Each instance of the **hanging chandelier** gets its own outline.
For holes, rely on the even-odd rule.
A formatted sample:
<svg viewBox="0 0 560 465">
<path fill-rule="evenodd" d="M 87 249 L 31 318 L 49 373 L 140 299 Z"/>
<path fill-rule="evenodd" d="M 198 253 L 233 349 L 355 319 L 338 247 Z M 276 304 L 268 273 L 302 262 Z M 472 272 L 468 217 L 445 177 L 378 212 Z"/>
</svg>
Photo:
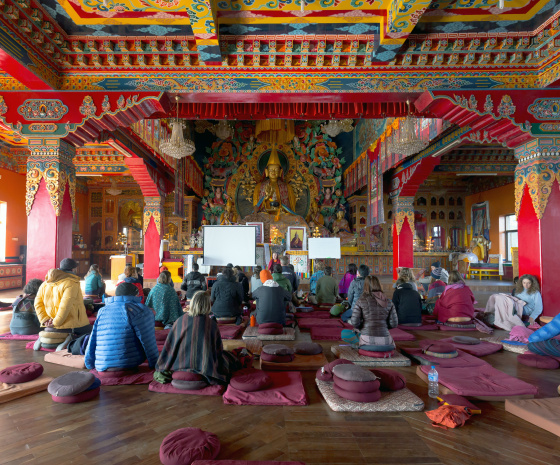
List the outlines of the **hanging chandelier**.
<svg viewBox="0 0 560 465">
<path fill-rule="evenodd" d="M 321 124 L 321 131 L 325 134 L 332 138 L 336 136 L 342 132 L 349 132 L 353 130 L 353 119 L 345 119 L 341 120 L 331 120 L 325 124 Z"/>
<path fill-rule="evenodd" d="M 220 120 L 217 124 L 213 126 L 213 131 L 216 136 L 220 139 L 224 140 L 233 137 L 234 133 L 234 128 L 229 124 L 227 120 Z"/>
<path fill-rule="evenodd" d="M 393 130 L 391 140 L 388 149 L 393 153 L 401 154 L 405 156 L 409 156 L 419 152 L 428 146 L 429 142 L 421 133 L 421 131 L 417 131 L 420 119 L 411 115 L 410 108 L 410 102 L 407 101 L 409 115 L 400 121 L 398 129 Z"/>
<path fill-rule="evenodd" d="M 179 109 L 178 105 L 180 96 L 176 95 L 175 98 L 177 105 L 176 121 L 171 122 L 172 132 L 169 139 L 161 141 L 159 147 L 162 152 L 167 155 L 177 159 L 181 159 L 192 155 L 196 149 L 193 141 L 189 139 L 185 140 L 183 134 L 183 130 L 185 126 L 183 122 L 179 120 Z"/>
<path fill-rule="evenodd" d="M 115 179 L 111 179 L 111 187 L 107 189 L 106 188 L 106 193 L 113 196 L 117 196 L 121 194 L 122 192 L 123 191 L 117 188 L 117 184 Z"/>
</svg>

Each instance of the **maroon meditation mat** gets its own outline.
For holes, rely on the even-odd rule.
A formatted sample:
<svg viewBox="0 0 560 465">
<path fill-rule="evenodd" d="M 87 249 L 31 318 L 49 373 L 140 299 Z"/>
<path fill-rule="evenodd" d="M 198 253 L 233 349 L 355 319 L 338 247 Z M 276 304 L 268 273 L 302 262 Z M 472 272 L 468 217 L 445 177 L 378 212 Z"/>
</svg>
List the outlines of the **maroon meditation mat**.
<svg viewBox="0 0 560 465">
<path fill-rule="evenodd" d="M 168 329 L 166 330 L 156 330 L 155 333 L 156 342 L 165 342 L 165 340 L 166 340 L 170 330 Z"/>
<path fill-rule="evenodd" d="M 310 318 L 302 318 L 298 320 L 298 325 L 301 330 L 309 330 L 313 327 L 329 327 L 331 328 L 336 327 L 342 329 L 344 326 L 340 319 L 332 319 Z"/>
<path fill-rule="evenodd" d="M 94 369 L 90 370 L 92 374 L 101 380 L 101 384 L 105 386 L 128 385 L 133 385 L 150 384 L 153 380 L 154 370 L 146 366 L 140 366 L 138 372 L 133 372 L 125 374 L 114 372 L 98 372 Z"/>
<path fill-rule="evenodd" d="M 331 315 L 329 311 L 314 311 L 310 312 L 297 312 L 294 314 L 297 319 L 306 318 L 308 318 L 330 319 Z"/>
<path fill-rule="evenodd" d="M 341 341 L 341 335 L 342 327 L 324 327 L 320 326 L 318 327 L 312 327 L 310 332 L 312 340 L 324 340 Z"/>
<path fill-rule="evenodd" d="M 147 389 L 152 392 L 162 393 L 181 394 L 199 395 L 210 396 L 219 396 L 223 394 L 225 390 L 225 386 L 221 385 L 210 385 L 202 389 L 198 390 L 186 390 L 178 389 L 172 386 L 171 383 L 166 384 L 162 384 L 152 380 Z"/>
<path fill-rule="evenodd" d="M 244 325 L 219 325 L 218 327 L 222 339 L 240 339 L 245 327 Z"/>
<path fill-rule="evenodd" d="M 285 461 L 270 461 L 266 460 L 262 461 L 231 460 L 196 460 L 190 465 L 305 465 L 305 462 Z"/>
<path fill-rule="evenodd" d="M 39 338 L 39 334 L 27 335 L 14 335 L 9 332 L 6 332 L 8 333 L 0 334 L 0 340 L 18 340 L 35 341 Z"/>
<path fill-rule="evenodd" d="M 35 343 L 35 341 L 31 341 L 27 343 L 25 347 L 27 348 L 25 349 L 31 349 L 32 351 Z M 41 346 L 41 351 L 53 352 L 56 350 L 54 349 L 50 349 L 42 347 Z"/>
<path fill-rule="evenodd" d="M 412 334 L 406 332 L 401 329 L 397 328 L 393 328 L 395 329 L 390 329 L 389 332 L 395 342 L 398 341 L 415 341 L 416 337 Z"/>
<path fill-rule="evenodd" d="M 414 326 L 398 325 L 398 329 L 409 331 L 427 331 L 438 330 L 439 328 L 437 324 L 433 323 L 434 324 L 431 323 L 423 322 L 422 326 Z"/>
<path fill-rule="evenodd" d="M 468 397 L 474 397 L 484 400 L 501 400 L 505 398 L 523 396 L 531 397 L 537 394 L 538 390 L 535 386 L 508 375 L 496 369 L 488 364 L 478 367 L 475 371 L 471 368 L 455 368 L 438 367 L 439 384 L 455 394 Z M 418 366 L 417 373 L 423 379 L 427 379 L 427 374 L 430 370 L 430 366 Z"/>
<path fill-rule="evenodd" d="M 271 406 L 275 405 L 280 406 L 288 405 L 297 406 L 301 406 L 308 405 L 308 399 L 303 384 L 301 373 L 288 371 L 278 372 L 271 372 L 267 371 L 266 374 L 273 380 L 273 385 L 269 388 L 264 390 L 252 392 L 244 392 L 236 389 L 229 385 L 223 397 L 224 403 L 234 405 L 267 405 Z"/>
<path fill-rule="evenodd" d="M 408 355 L 418 363 L 424 366 L 437 365 L 438 371 L 440 367 L 460 367 L 464 368 L 471 367 L 471 368 L 489 365 L 489 364 L 479 358 L 459 350 L 457 352 L 459 356 L 452 358 L 440 358 L 425 354 L 420 348 L 401 348 L 401 351 L 406 355 Z"/>
<path fill-rule="evenodd" d="M 462 344 L 454 342 L 452 338 L 447 338 L 445 339 L 440 339 L 439 342 L 444 342 L 452 344 L 455 348 L 474 356 L 479 357 L 492 354 L 498 352 L 502 349 L 502 345 L 493 343 L 486 341 L 481 341 L 480 344 L 468 345 L 470 344 Z"/>
</svg>

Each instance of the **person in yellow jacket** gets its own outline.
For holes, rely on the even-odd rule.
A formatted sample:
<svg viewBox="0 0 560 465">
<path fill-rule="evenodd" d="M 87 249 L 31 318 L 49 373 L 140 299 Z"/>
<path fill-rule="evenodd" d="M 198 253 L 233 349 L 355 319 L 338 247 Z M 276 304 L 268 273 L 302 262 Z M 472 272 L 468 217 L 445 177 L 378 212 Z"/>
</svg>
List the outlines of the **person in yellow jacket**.
<svg viewBox="0 0 560 465">
<path fill-rule="evenodd" d="M 48 271 L 45 281 L 40 287 L 34 302 L 37 316 L 42 326 L 57 329 L 72 329 L 75 334 L 89 334 L 92 328 L 89 322 L 84 304 L 80 283 L 80 279 L 74 272 L 78 265 L 74 260 L 68 258 L 61 261 L 59 269 L 52 269 Z"/>
</svg>

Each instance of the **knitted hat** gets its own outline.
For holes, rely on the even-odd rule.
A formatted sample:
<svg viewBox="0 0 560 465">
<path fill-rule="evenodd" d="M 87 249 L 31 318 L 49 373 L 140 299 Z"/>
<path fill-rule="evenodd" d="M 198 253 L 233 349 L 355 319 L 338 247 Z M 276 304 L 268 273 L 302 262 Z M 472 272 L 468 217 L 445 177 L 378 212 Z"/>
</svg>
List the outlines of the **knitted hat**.
<svg viewBox="0 0 560 465">
<path fill-rule="evenodd" d="M 134 284 L 123 282 L 117 286 L 115 293 L 116 296 L 134 296 L 138 295 L 139 290 L 138 289 Z"/>
<path fill-rule="evenodd" d="M 60 266 L 59 268 L 61 271 L 70 272 L 74 269 L 78 267 L 78 263 L 74 260 L 70 258 L 65 258 L 60 262 Z"/>
<path fill-rule="evenodd" d="M 441 268 L 441 263 L 439 261 L 435 261 L 437 262 L 432 263 L 431 266 L 437 268 Z"/>
<path fill-rule="evenodd" d="M 233 268 L 233 264 L 229 263 L 226 265 L 226 268 Z"/>
<path fill-rule="evenodd" d="M 260 273 L 260 279 L 262 283 L 264 283 L 268 280 L 272 280 L 273 278 L 271 272 L 268 270 L 262 270 Z"/>
<path fill-rule="evenodd" d="M 431 273 L 431 275 L 434 279 L 439 280 L 441 277 L 442 272 L 442 268 L 441 267 L 437 267 L 436 269 L 435 267 Z"/>
</svg>

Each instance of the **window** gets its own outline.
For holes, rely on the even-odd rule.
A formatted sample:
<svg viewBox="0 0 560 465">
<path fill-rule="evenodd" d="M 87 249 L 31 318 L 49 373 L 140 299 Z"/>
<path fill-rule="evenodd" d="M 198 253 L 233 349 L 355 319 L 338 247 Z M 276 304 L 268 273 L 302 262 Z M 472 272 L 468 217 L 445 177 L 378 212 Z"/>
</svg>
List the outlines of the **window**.
<svg viewBox="0 0 560 465">
<path fill-rule="evenodd" d="M 5 262 L 6 258 L 6 232 L 7 210 L 7 204 L 4 202 L 0 202 L 0 262 Z"/>
<path fill-rule="evenodd" d="M 506 261 L 512 262 L 512 258 L 511 247 L 518 247 L 518 226 L 516 216 L 514 214 L 505 216 L 505 249 Z"/>
<path fill-rule="evenodd" d="M 434 226 L 432 229 L 432 243 L 434 248 L 441 248 L 443 243 L 443 231 L 442 227 L 438 226 Z"/>
</svg>

